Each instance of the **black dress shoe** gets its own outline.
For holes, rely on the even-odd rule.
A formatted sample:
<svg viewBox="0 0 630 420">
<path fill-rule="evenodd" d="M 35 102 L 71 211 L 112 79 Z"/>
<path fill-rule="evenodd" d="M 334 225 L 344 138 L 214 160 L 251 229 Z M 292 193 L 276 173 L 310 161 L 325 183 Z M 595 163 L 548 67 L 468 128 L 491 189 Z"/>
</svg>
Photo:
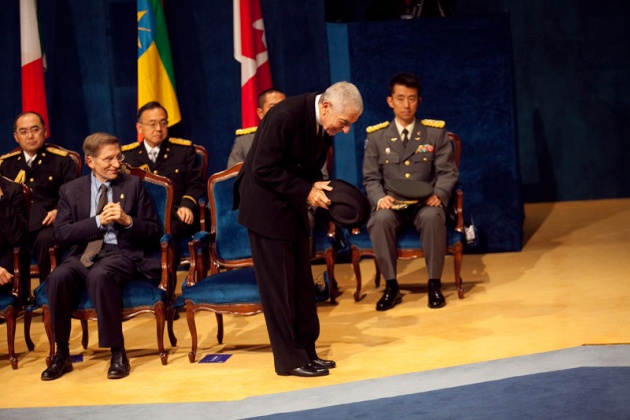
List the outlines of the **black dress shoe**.
<svg viewBox="0 0 630 420">
<path fill-rule="evenodd" d="M 435 309 L 443 307 L 446 304 L 445 299 L 441 291 L 441 280 L 429 280 L 428 285 L 428 308 Z"/>
<path fill-rule="evenodd" d="M 113 352 L 111 359 L 110 366 L 107 373 L 107 379 L 118 379 L 123 378 L 129 375 L 130 371 L 130 367 L 129 362 L 126 355 L 126 353 L 123 349 L 122 351 Z"/>
<path fill-rule="evenodd" d="M 325 376 L 329 374 L 329 370 L 325 368 L 318 366 L 311 362 L 310 364 L 300 367 L 291 370 L 287 372 L 278 373 L 278 375 L 283 376 L 288 376 L 290 375 L 302 377 L 314 377 Z"/>
<path fill-rule="evenodd" d="M 335 361 L 331 360 L 326 360 L 318 358 L 316 358 L 310 363 L 313 365 L 321 368 L 328 369 L 332 369 L 336 367 L 336 365 Z"/>
<path fill-rule="evenodd" d="M 57 351 L 52 360 L 51 365 L 47 369 L 42 372 L 41 376 L 41 380 L 46 381 L 55 380 L 61 377 L 65 373 L 69 372 L 73 370 L 72 362 L 69 354 L 62 354 L 61 352 Z"/>
<path fill-rule="evenodd" d="M 382 311 L 389 310 L 402 301 L 402 295 L 397 287 L 386 287 L 383 295 L 376 305 L 376 311 Z"/>
</svg>

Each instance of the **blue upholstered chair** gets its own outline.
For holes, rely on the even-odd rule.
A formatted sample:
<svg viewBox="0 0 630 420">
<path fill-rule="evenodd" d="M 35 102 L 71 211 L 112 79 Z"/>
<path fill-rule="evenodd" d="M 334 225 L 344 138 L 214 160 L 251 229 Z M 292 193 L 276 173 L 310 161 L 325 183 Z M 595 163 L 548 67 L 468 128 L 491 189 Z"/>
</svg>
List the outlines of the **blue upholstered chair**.
<svg viewBox="0 0 630 420">
<path fill-rule="evenodd" d="M 223 343 L 223 314 L 250 315 L 261 313 L 262 309 L 254 272 L 247 230 L 237 222 L 237 210 L 232 210 L 234 181 L 243 163 L 239 163 L 229 169 L 213 174 L 208 181 L 208 194 L 210 209 L 210 232 L 201 232 L 190 242 L 190 254 L 196 256 L 191 261 L 189 274 L 182 287 L 182 294 L 176 299 L 175 308 L 185 307 L 187 320 L 192 340 L 192 346 L 188 356 L 191 363 L 195 361 L 197 351 L 198 339 L 195 321 L 195 311 L 210 311 L 215 313 L 217 322 L 217 341 Z"/>
<path fill-rule="evenodd" d="M 4 319 L 7 330 L 7 343 L 9 359 L 11 365 L 13 369 L 17 369 L 18 365 L 18 360 L 15 354 L 15 338 L 17 318 L 23 307 L 24 298 L 23 294 L 28 295 L 30 290 L 30 278 L 28 272 L 28 249 L 23 246 L 14 247 L 12 254 L 13 278 L 11 283 L 0 288 L 0 319 Z M 30 189 L 22 183 L 22 189 L 24 196 L 25 208 L 24 220 L 28 222 L 28 217 L 31 199 Z"/>
<path fill-rule="evenodd" d="M 163 366 L 167 364 L 168 355 L 164 349 L 163 339 L 165 323 L 168 317 L 168 332 L 171 345 L 175 346 L 177 342 L 172 326 L 173 316 L 167 316 L 172 307 L 173 291 L 175 287 L 176 280 L 174 268 L 176 263 L 173 258 L 174 241 L 170 232 L 170 218 L 172 206 L 173 192 L 171 181 L 164 177 L 136 168 L 123 164 L 123 171 L 141 178 L 155 205 L 165 233 L 161 239 L 160 250 L 154 257 L 160 258 L 162 266 L 161 278 L 147 279 L 141 276 L 124 284 L 122 294 L 123 302 L 122 319 L 128 319 L 144 313 L 152 313 L 156 319 L 158 349 Z M 48 366 L 54 354 L 54 344 L 50 313 L 46 291 L 46 281 L 37 287 L 34 292 L 34 303 L 25 317 L 25 330 L 30 330 L 31 317 L 30 313 L 39 307 L 43 308 L 43 320 L 49 344 L 49 355 L 46 359 Z M 80 297 L 79 303 L 73 314 L 74 318 L 81 320 L 82 330 L 82 347 L 87 350 L 88 342 L 87 320 L 97 320 L 96 311 L 85 289 Z M 56 265 L 55 251 L 51 249 L 52 270 Z M 30 340 L 30 331 L 25 333 Z"/>
<path fill-rule="evenodd" d="M 456 187 L 450 203 L 448 203 L 448 213 L 454 216 L 454 220 L 447 220 L 447 254 L 453 255 L 455 284 L 459 299 L 463 299 L 464 295 L 461 276 L 461 267 L 463 258 L 464 234 L 463 201 L 463 191 Z M 354 299 L 358 301 L 362 298 L 361 293 L 362 282 L 359 262 L 362 257 L 376 257 L 366 226 L 359 229 L 354 229 L 349 237 L 353 267 L 357 283 Z M 422 244 L 418 233 L 413 226 L 408 226 L 399 231 L 397 243 L 398 258 L 403 259 L 424 258 Z M 454 151 L 456 165 L 459 169 L 461 151 L 461 140 L 456 134 L 449 132 L 448 135 Z M 375 261 L 375 269 L 376 273 L 375 280 L 376 287 L 380 286 L 380 271 Z"/>
</svg>

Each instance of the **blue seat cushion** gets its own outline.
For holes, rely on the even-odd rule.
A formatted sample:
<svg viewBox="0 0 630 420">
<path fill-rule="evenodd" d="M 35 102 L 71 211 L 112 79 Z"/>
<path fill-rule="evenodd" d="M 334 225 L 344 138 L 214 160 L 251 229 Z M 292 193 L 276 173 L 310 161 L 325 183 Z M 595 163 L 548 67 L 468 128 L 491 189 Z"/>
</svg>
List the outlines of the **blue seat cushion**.
<svg viewBox="0 0 630 420">
<path fill-rule="evenodd" d="M 250 267 L 221 272 L 204 278 L 194 286 L 188 286 L 186 283 L 182 288 L 182 294 L 178 298 L 176 305 L 180 307 L 184 305 L 185 300 L 189 300 L 196 304 L 240 304 L 244 303 L 255 304 L 260 304 L 260 297 L 255 276 L 254 269 Z"/>
<path fill-rule="evenodd" d="M 165 291 L 157 287 L 159 284 L 159 280 L 151 280 L 143 278 L 137 278 L 125 283 L 122 292 L 123 308 L 129 308 L 141 306 L 152 306 L 156 303 L 165 299 L 166 295 Z M 34 292 L 35 300 L 34 308 L 49 304 L 46 292 L 47 280 L 36 288 Z M 76 309 L 80 310 L 91 309 L 95 309 L 90 299 L 86 289 L 81 292 L 79 304 Z"/>
<path fill-rule="evenodd" d="M 18 306 L 18 301 L 16 297 L 12 294 L 10 293 L 0 293 L 0 311 L 4 311 L 6 309 L 10 306 Z"/>
<path fill-rule="evenodd" d="M 400 249 L 407 249 L 422 248 L 422 244 L 419 233 L 412 227 L 405 227 L 398 233 L 397 246 Z M 350 243 L 356 246 L 360 249 L 373 249 L 373 246 L 366 228 L 364 226 L 358 234 L 349 236 Z M 461 233 L 456 231 L 451 227 L 447 227 L 447 245 L 450 247 L 463 240 Z"/>
<path fill-rule="evenodd" d="M 361 249 L 372 249 L 373 247 L 366 227 L 362 227 L 357 234 L 350 234 L 349 239 L 350 244 L 355 246 Z"/>
<path fill-rule="evenodd" d="M 334 238 L 328 237 L 328 229 L 322 226 L 316 225 L 313 231 L 313 247 L 315 251 L 323 251 L 329 248 L 332 248 L 334 243 Z"/>
</svg>

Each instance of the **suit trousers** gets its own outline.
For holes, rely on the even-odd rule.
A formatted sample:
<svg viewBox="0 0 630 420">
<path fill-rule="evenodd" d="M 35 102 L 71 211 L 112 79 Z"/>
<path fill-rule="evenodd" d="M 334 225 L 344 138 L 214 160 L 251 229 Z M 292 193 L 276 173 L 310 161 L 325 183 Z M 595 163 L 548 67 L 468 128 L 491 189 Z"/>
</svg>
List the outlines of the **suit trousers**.
<svg viewBox="0 0 630 420">
<path fill-rule="evenodd" d="M 43 227 L 42 229 L 30 233 L 29 240 L 31 247 L 31 254 L 37 262 L 39 273 L 39 278 L 40 282 L 44 282 L 50 272 L 51 261 L 50 260 L 49 249 L 54 246 L 53 231 L 53 225 Z"/>
<path fill-rule="evenodd" d="M 401 228 L 412 223 L 416 230 L 420 233 L 420 237 L 429 279 L 441 279 L 446 251 L 446 235 L 445 212 L 441 207 L 415 206 L 402 210 L 380 209 L 373 213 L 367 225 L 371 241 L 374 247 L 377 265 L 386 280 L 397 279 L 397 235 Z"/>
<path fill-rule="evenodd" d="M 87 288 L 88 294 L 97 312 L 97 318 L 99 342 L 99 347 L 124 347 L 124 338 L 122 332 L 122 289 L 124 282 L 129 280 L 137 274 L 134 263 L 120 252 L 104 254 L 89 268 L 84 267 L 78 257 L 68 257 L 50 273 L 47 284 L 47 291 L 52 319 L 55 342 L 62 343 L 69 342 L 72 312 L 76 309 L 82 292 Z"/>
<path fill-rule="evenodd" d="M 308 232 L 299 232 L 296 241 L 272 239 L 258 234 L 250 230 L 249 235 L 256 277 L 273 354 L 276 373 L 283 373 L 308 364 L 317 357 L 315 343 L 319 335 L 320 328 L 315 299 L 314 283 L 311 270 Z"/>
</svg>

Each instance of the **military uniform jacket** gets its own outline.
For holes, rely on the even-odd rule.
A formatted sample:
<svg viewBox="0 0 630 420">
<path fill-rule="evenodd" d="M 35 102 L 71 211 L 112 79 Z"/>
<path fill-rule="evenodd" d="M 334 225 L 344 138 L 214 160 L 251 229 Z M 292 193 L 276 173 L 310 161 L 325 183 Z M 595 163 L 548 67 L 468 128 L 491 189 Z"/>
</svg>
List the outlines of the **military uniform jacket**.
<svg viewBox="0 0 630 420">
<path fill-rule="evenodd" d="M 27 218 L 25 197 L 20 186 L 0 176 L 0 187 L 3 191 L 3 195 L 0 199 L 0 265 L 13 274 L 12 257 L 12 252 L 14 247 L 21 245 L 26 244 L 27 229 L 28 223 Z"/>
<path fill-rule="evenodd" d="M 252 147 L 235 182 L 234 193 L 234 208 L 239 208 L 238 221 L 247 228 L 261 235 L 280 240 L 295 240 L 299 228 L 308 234 L 309 226 L 307 211 L 307 198 L 314 182 L 322 179 L 321 168 L 326 160 L 328 150 L 332 143 L 332 138 L 327 134 L 318 135 L 315 108 L 316 93 L 289 97 L 270 109 L 259 125 Z"/>
<path fill-rule="evenodd" d="M 239 162 L 244 162 L 246 157 L 248 153 L 251 148 L 254 138 L 255 134 L 255 130 L 249 133 L 237 136 L 234 142 L 233 147 L 228 159 L 228 163 L 227 167 L 229 168 Z"/>
<path fill-rule="evenodd" d="M 35 232 L 42 228 L 42 222 L 48 212 L 56 208 L 59 197 L 59 190 L 62 185 L 78 177 L 75 163 L 69 155 L 64 151 L 46 145 L 37 153 L 37 157 L 30 168 L 27 164 L 22 150 L 12 152 L 0 157 L 0 173 L 15 182 L 25 184 L 31 189 L 33 202 L 30 209 L 29 230 Z"/>
<path fill-rule="evenodd" d="M 444 205 L 448 203 L 453 189 L 458 179 L 458 170 L 455 163 L 453 149 L 447 135 L 447 131 L 442 121 L 426 120 L 416 120 L 413 131 L 410 135 L 408 145 L 404 146 L 397 130 L 395 122 L 380 124 L 367 135 L 363 167 L 363 182 L 370 203 L 375 208 L 379 200 L 386 195 L 396 196 L 386 188 L 386 180 L 391 179 L 409 179 L 427 182 L 434 186 L 434 194 L 438 196 Z"/>
<path fill-rule="evenodd" d="M 197 156 L 193 144 L 188 140 L 171 138 L 162 142 L 155 163 L 150 160 L 144 145 L 137 142 L 123 146 L 122 151 L 125 157 L 125 162 L 132 166 L 141 168 L 170 179 L 173 183 L 174 196 L 173 201 L 175 207 L 185 207 L 192 210 L 196 208 L 198 200 L 205 192 L 205 174 L 202 174 L 202 162 Z"/>
</svg>

